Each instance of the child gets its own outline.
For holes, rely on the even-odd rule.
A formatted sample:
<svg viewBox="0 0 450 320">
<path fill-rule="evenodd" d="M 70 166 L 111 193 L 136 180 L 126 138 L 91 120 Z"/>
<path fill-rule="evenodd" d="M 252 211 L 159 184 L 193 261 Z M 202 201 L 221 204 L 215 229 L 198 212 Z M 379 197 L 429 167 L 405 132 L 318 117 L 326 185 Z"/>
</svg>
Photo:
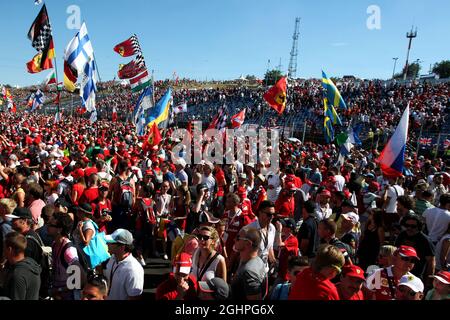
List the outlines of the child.
<svg viewBox="0 0 450 320">
<path fill-rule="evenodd" d="M 295 281 L 298 274 L 300 273 L 309 266 L 309 262 L 307 257 L 301 256 L 303 257 L 295 256 L 290 256 L 288 262 L 288 273 L 289 279 L 286 281 L 275 286 L 272 292 L 270 300 L 288 300 L 289 293 L 291 288 Z"/>
<path fill-rule="evenodd" d="M 440 271 L 440 272 L 433 276 L 432 277 L 434 278 L 433 285 L 433 289 L 429 290 L 427 294 L 425 300 L 450 300 L 450 272 L 446 271 Z"/>
</svg>

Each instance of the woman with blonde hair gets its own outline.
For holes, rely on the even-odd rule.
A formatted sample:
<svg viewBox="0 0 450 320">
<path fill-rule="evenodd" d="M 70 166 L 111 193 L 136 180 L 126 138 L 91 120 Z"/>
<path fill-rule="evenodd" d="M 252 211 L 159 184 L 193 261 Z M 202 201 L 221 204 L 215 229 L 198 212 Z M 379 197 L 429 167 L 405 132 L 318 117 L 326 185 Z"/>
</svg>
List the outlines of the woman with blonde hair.
<svg viewBox="0 0 450 320">
<path fill-rule="evenodd" d="M 8 233 L 13 232 L 12 228 L 11 223 L 7 220 L 6 215 L 11 215 L 17 206 L 17 204 L 13 199 L 7 198 L 2 198 L 4 199 L 0 199 L 0 260 L 3 256 L 3 241 Z"/>
<path fill-rule="evenodd" d="M 214 227 L 204 226 L 199 228 L 196 236 L 199 242 L 199 246 L 194 253 L 192 257 L 192 267 L 191 272 L 197 279 L 197 281 L 207 281 L 217 277 L 222 278 L 225 282 L 227 281 L 226 276 L 227 274 L 225 258 L 215 250 L 217 242 L 219 241 L 219 236 L 217 231 Z"/>
</svg>

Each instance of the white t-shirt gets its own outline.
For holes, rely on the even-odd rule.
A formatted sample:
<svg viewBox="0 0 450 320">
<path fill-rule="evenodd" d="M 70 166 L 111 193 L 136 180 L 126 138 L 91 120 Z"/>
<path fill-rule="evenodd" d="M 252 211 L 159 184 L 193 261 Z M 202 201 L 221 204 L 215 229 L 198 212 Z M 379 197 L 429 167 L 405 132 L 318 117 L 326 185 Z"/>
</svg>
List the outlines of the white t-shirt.
<svg viewBox="0 0 450 320">
<path fill-rule="evenodd" d="M 195 276 L 196 277 L 198 281 L 207 281 L 212 279 L 216 277 L 216 274 L 217 268 L 220 262 L 226 260 L 223 256 L 219 254 L 209 266 L 207 270 L 202 275 L 201 279 L 198 279 L 198 278 L 200 274 L 201 270 L 198 269 L 198 262 L 199 256 L 201 249 L 197 248 L 194 253 L 192 257 L 192 263 L 191 274 Z"/>
<path fill-rule="evenodd" d="M 423 216 L 425 219 L 429 237 L 432 242 L 438 242 L 442 236 L 446 233 L 448 226 L 450 222 L 450 211 L 439 208 L 430 208 L 424 211 Z"/>
<path fill-rule="evenodd" d="M 450 241 L 450 234 L 445 234 L 447 235 L 444 235 L 436 246 L 435 256 L 436 264 L 436 270 L 444 270 L 444 267 L 446 266 L 442 266 L 440 261 L 441 257 L 441 253 L 444 241 Z M 450 255 L 448 255 L 447 258 L 446 263 L 449 264 L 450 264 Z"/>
<path fill-rule="evenodd" d="M 404 189 L 397 185 L 393 185 L 395 186 L 390 186 L 388 189 L 387 195 L 390 199 L 390 200 L 386 208 L 386 212 L 389 213 L 396 213 L 397 211 L 397 198 L 404 195 Z"/>
<path fill-rule="evenodd" d="M 113 255 L 108 262 L 107 266 L 104 273 L 108 281 L 109 294 L 108 295 L 107 300 L 126 300 L 130 297 L 136 297 L 142 295 L 144 284 L 144 272 L 143 268 L 135 258 L 130 254 L 123 260 L 117 263 L 115 256 Z"/>
<path fill-rule="evenodd" d="M 279 174 L 268 175 L 268 181 L 267 179 L 268 185 L 273 185 L 273 189 L 268 189 L 267 192 L 267 197 L 269 201 L 275 202 L 277 199 L 281 190 L 280 179 Z"/>
<path fill-rule="evenodd" d="M 89 221 L 84 222 L 82 230 L 84 234 L 87 230 L 92 230 L 94 233 L 93 232 L 93 237 L 95 236 L 95 228 L 91 220 L 87 220 Z M 84 246 L 81 241 L 80 236 L 77 230 L 76 230 L 73 235 L 73 240 L 74 244 L 80 248 L 83 248 Z"/>
<path fill-rule="evenodd" d="M 208 188 L 209 191 L 212 196 L 214 193 L 215 186 L 216 182 L 213 176 L 211 175 L 207 176 L 203 175 L 202 179 L 202 183 L 205 183 Z"/>
<path fill-rule="evenodd" d="M 340 175 L 335 175 L 335 179 L 336 179 L 335 185 L 336 191 L 343 191 L 344 187 L 346 182 L 344 177 Z"/>
<path fill-rule="evenodd" d="M 269 251 L 274 248 L 273 247 L 275 238 L 275 234 L 276 230 L 273 224 L 271 223 L 270 222 L 267 235 L 263 235 L 261 232 L 261 240 L 259 252 L 259 256 L 263 261 L 265 264 L 266 272 L 270 271 L 269 270 L 268 259 Z M 261 227 L 258 220 L 257 220 L 253 222 L 244 227 L 245 228 L 254 228 L 261 231 Z"/>
</svg>

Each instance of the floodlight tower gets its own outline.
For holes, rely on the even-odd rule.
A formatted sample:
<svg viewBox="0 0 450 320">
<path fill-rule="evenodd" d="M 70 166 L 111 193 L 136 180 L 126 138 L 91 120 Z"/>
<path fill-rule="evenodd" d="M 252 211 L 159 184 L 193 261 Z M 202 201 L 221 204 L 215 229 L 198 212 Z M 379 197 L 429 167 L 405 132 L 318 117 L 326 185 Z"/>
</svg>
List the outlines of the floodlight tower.
<svg viewBox="0 0 450 320">
<path fill-rule="evenodd" d="M 409 60 L 409 56 L 412 43 L 412 40 L 417 37 L 417 26 L 415 31 L 413 31 L 413 27 L 412 27 L 411 31 L 407 33 L 406 37 L 409 39 L 409 43 L 407 53 L 407 55 L 405 67 L 403 78 L 403 80 L 406 80 L 407 76 Z"/>
<path fill-rule="evenodd" d="M 293 38 L 293 42 L 291 51 L 290 56 L 290 60 L 288 70 L 288 78 L 294 78 L 296 77 L 297 67 L 298 49 L 299 29 L 300 19 L 298 16 L 295 21 L 295 28 Z"/>
</svg>

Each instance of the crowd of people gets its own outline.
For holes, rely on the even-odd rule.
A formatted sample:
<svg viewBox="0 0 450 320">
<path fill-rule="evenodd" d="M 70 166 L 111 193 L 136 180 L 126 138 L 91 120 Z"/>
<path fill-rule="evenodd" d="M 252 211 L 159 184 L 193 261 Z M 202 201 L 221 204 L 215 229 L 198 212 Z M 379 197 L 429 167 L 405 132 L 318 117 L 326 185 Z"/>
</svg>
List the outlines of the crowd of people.
<svg viewBox="0 0 450 320">
<path fill-rule="evenodd" d="M 267 173 L 268 163 L 235 162 L 224 164 L 207 161 L 191 164 L 173 154 L 173 149 L 180 141 L 170 138 L 171 128 L 164 133 L 164 140 L 153 148 L 136 135 L 134 126 L 128 121 L 113 122 L 107 117 L 102 117 L 93 125 L 84 117 L 66 115 L 56 124 L 53 116 L 19 112 L 2 114 L 0 129 L 0 233 L 1 247 L 0 296 L 15 300 L 57 299 L 62 300 L 122 300 L 142 298 L 144 287 L 144 269 L 149 258 L 160 258 L 171 262 L 172 272 L 157 286 L 155 298 L 160 300 L 444 300 L 450 298 L 450 164 L 448 158 L 428 158 L 406 150 L 403 177 L 385 176 L 376 161 L 381 148 L 354 148 L 342 165 L 337 162 L 339 151 L 335 145 L 283 139 L 280 143 L 279 169 Z M 448 84 L 432 85 L 400 85 L 376 82 L 344 82 L 339 86 L 349 108 L 342 116 L 345 123 L 354 118 L 366 125 L 367 130 L 395 127 L 408 98 L 411 102 L 411 133 L 423 119 L 428 127 L 441 126 L 446 120 L 448 109 Z M 251 101 L 250 118 L 272 114 L 262 103 L 263 90 L 237 87 L 228 89 L 181 90 L 174 93 L 174 103 L 185 101 L 193 105 L 208 105 L 209 118 L 214 112 L 214 104 Z M 291 84 L 292 100 L 286 111 L 286 117 L 301 111 L 320 117 L 322 110 L 319 81 L 299 81 Z M 110 90 L 98 103 L 105 108 L 117 107 L 125 116 L 134 108 L 128 88 Z M 159 87 L 156 96 L 163 94 L 165 89 Z"/>
</svg>

